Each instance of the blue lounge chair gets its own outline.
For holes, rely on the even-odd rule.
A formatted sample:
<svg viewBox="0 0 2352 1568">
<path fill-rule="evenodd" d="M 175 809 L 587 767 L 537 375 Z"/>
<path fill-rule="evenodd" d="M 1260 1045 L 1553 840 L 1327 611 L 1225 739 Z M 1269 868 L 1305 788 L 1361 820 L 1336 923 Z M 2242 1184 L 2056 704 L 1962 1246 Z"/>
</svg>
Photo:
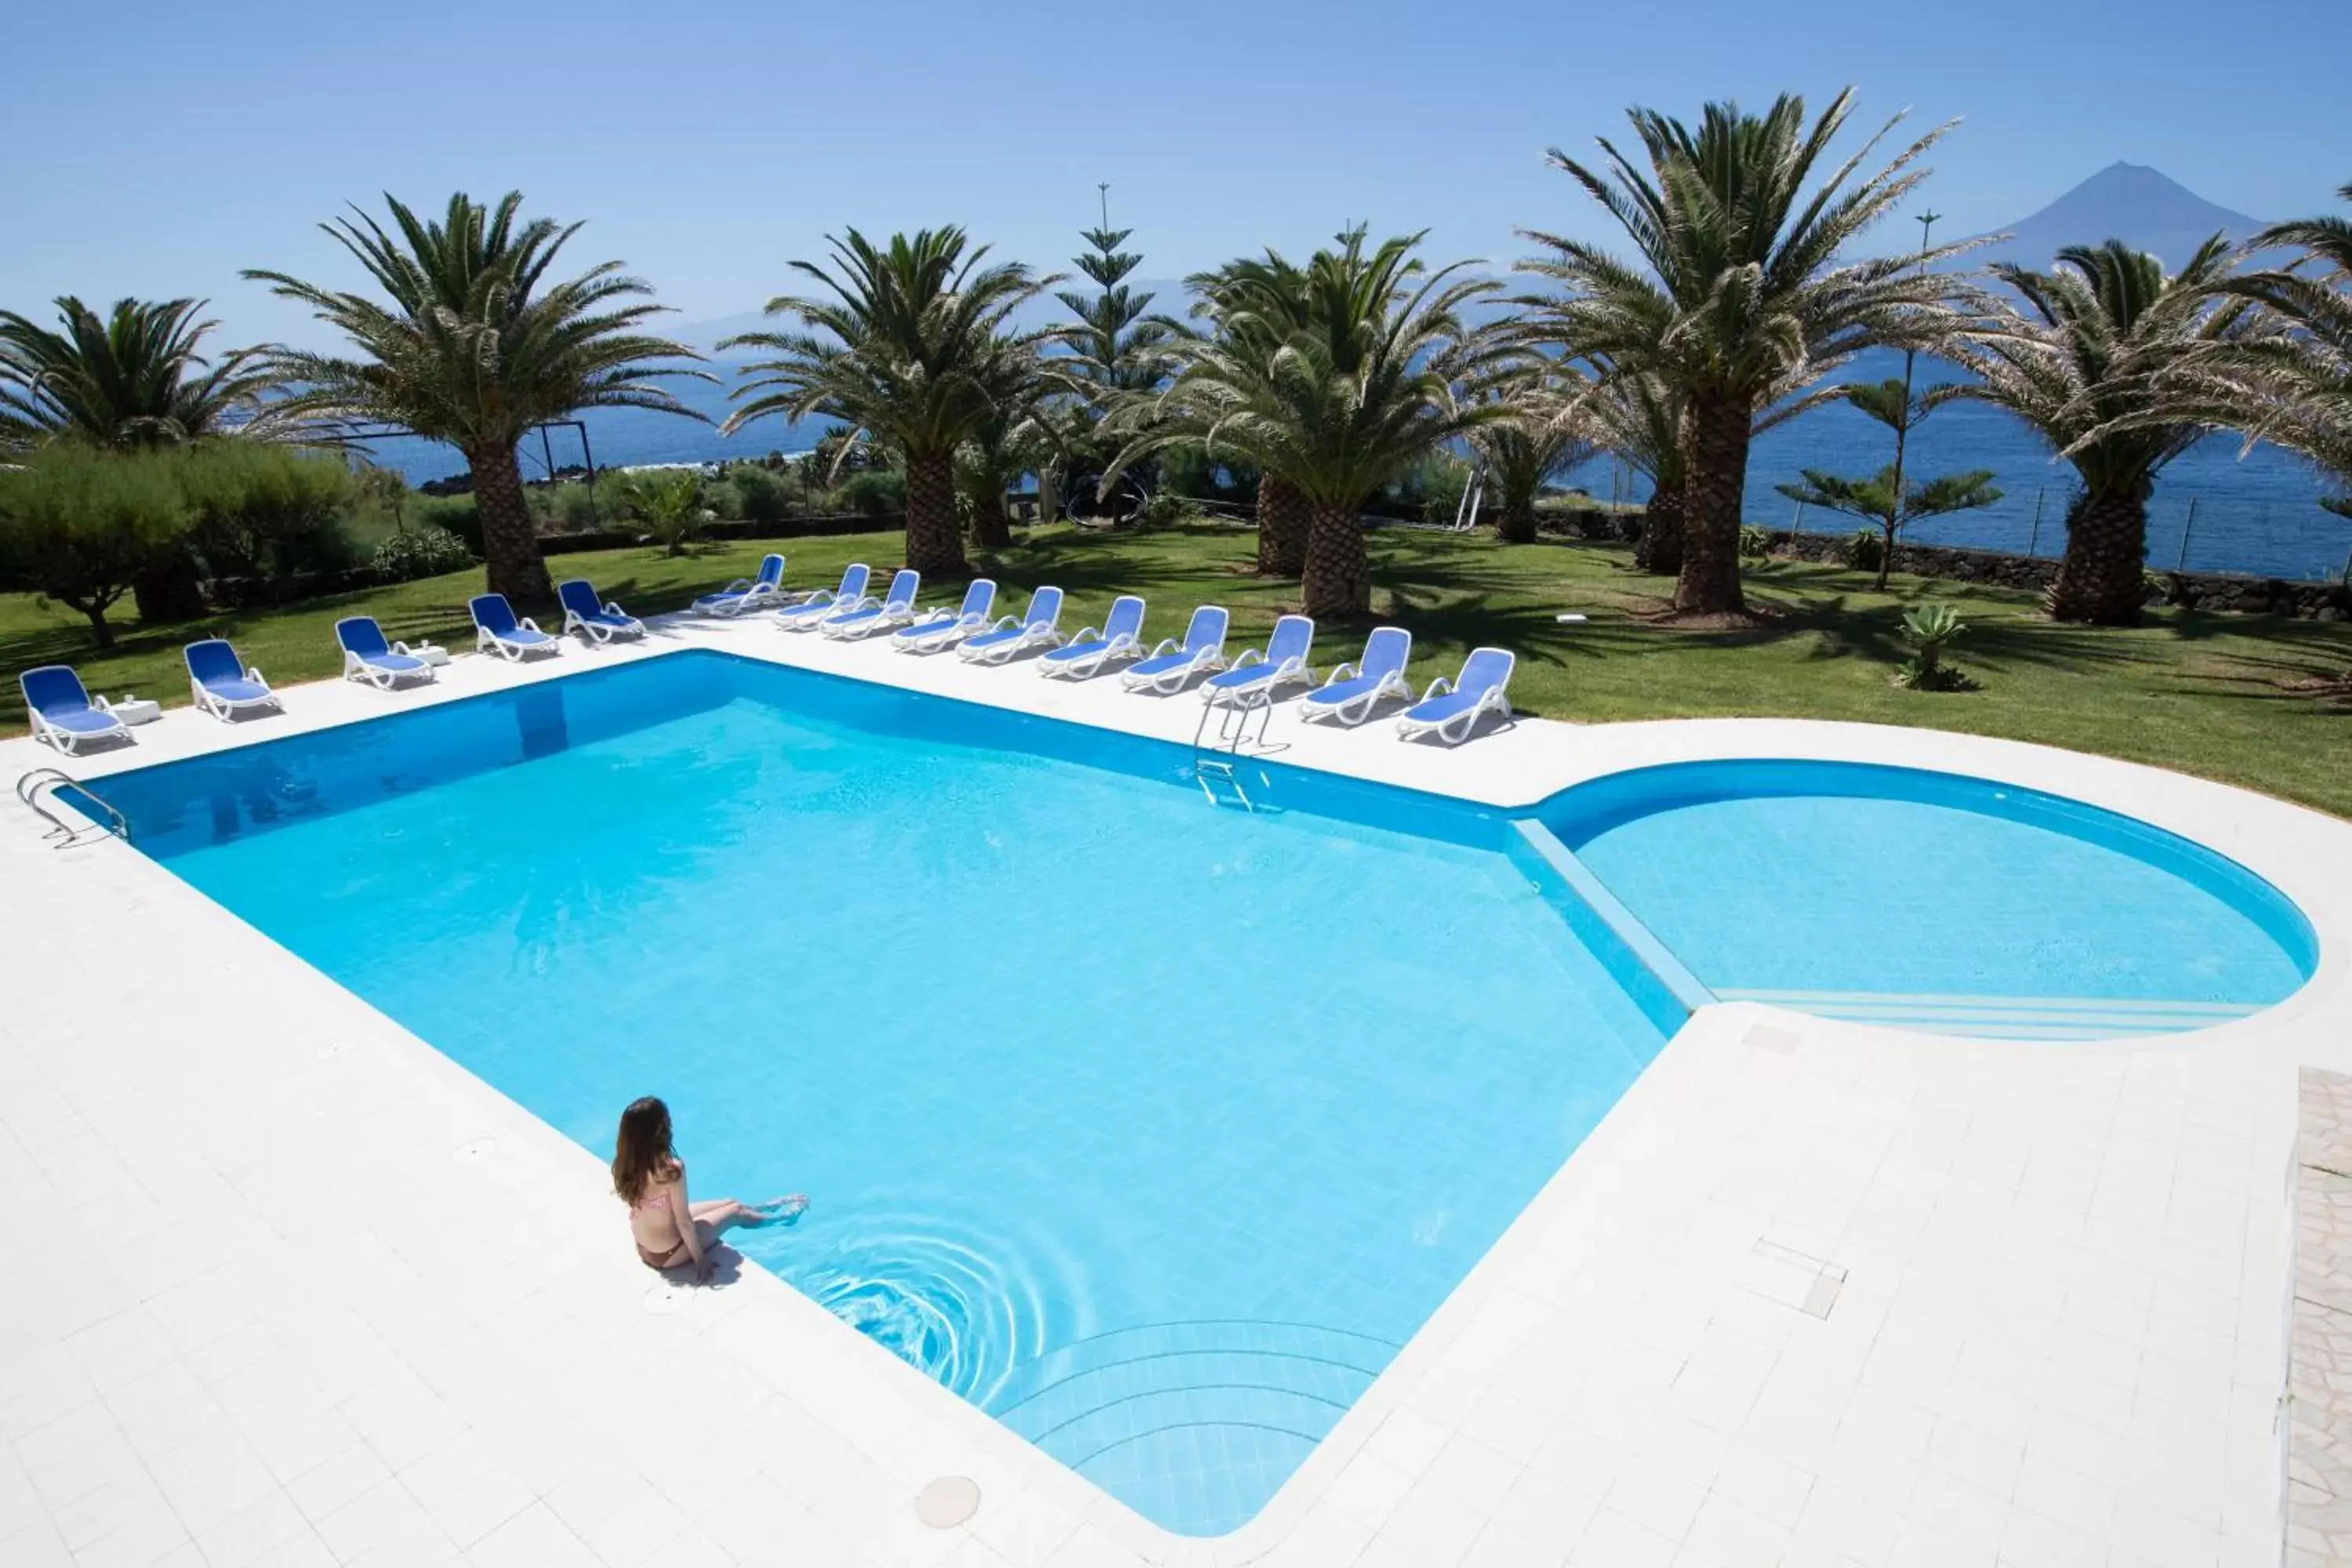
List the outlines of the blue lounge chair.
<svg viewBox="0 0 2352 1568">
<path fill-rule="evenodd" d="M 1379 626 L 1370 634 L 1360 662 L 1338 665 L 1322 686 L 1303 697 L 1299 711 L 1303 720 L 1330 719 L 1349 726 L 1362 722 L 1383 700 L 1393 696 L 1410 700 L 1412 692 L 1403 674 L 1411 658 L 1412 634 L 1402 627 Z"/>
<path fill-rule="evenodd" d="M 916 599 L 919 590 L 920 574 L 907 568 L 895 573 L 885 597 L 878 602 L 871 599 L 818 620 L 817 629 L 830 638 L 862 638 L 878 631 L 890 629 L 911 623 L 916 616 Z"/>
<path fill-rule="evenodd" d="M 837 590 L 818 590 L 795 604 L 776 612 L 777 624 L 785 629 L 801 630 L 812 628 L 827 616 L 873 603 L 866 592 L 871 570 L 864 563 L 854 563 L 845 569 Z"/>
<path fill-rule="evenodd" d="M 1049 678 L 1088 679 L 1109 661 L 1139 658 L 1142 652 L 1139 637 L 1146 613 L 1145 599 L 1136 595 L 1121 595 L 1115 601 L 1101 628 L 1085 627 L 1070 641 L 1044 654 L 1036 663 L 1042 674 Z"/>
<path fill-rule="evenodd" d="M 1002 663 L 1030 648 L 1058 647 L 1062 639 L 1056 627 L 1064 596 L 1060 588 L 1048 585 L 1035 589 L 1023 616 L 1003 616 L 990 628 L 964 638 L 958 649 L 960 658 L 974 663 Z"/>
<path fill-rule="evenodd" d="M 950 612 L 942 608 L 898 629 L 893 635 L 892 645 L 901 652 L 928 652 L 943 650 L 988 627 L 996 587 L 992 580 L 982 578 L 971 583 L 959 611 Z"/>
<path fill-rule="evenodd" d="M 1226 670 L 1211 676 L 1202 687 L 1204 700 L 1212 705 L 1240 705 L 1269 700 L 1282 686 L 1296 681 L 1313 681 L 1313 671 L 1307 663 L 1315 629 L 1312 618 L 1290 614 L 1278 618 L 1265 650 L 1245 649 Z"/>
<path fill-rule="evenodd" d="M 282 712 L 282 704 L 257 669 L 245 666 L 226 639 L 211 638 L 186 645 L 183 656 L 190 676 L 192 696 L 198 708 L 226 722 L 240 712 L 267 707 Z"/>
<path fill-rule="evenodd" d="M 515 662 L 537 652 L 562 653 L 560 639 L 541 631 L 530 618 L 519 619 L 503 594 L 486 594 L 473 597 L 468 604 L 477 630 L 477 652 L 488 650 Z"/>
<path fill-rule="evenodd" d="M 778 602 L 783 596 L 782 583 L 786 557 L 777 553 L 764 555 L 756 578 L 737 579 L 719 591 L 698 597 L 692 604 L 696 612 L 722 616 L 734 616 Z"/>
<path fill-rule="evenodd" d="M 618 637 L 641 638 L 646 631 L 643 622 L 625 613 L 617 604 L 602 601 L 592 584 L 585 579 L 572 579 L 558 586 L 559 602 L 565 613 L 564 633 L 578 633 L 583 641 L 600 646 Z"/>
<path fill-rule="evenodd" d="M 1441 677 L 1431 684 L 1421 701 L 1398 717 L 1399 737 L 1409 740 L 1433 733 L 1450 744 L 1466 739 L 1484 713 L 1497 712 L 1507 721 L 1512 714 L 1505 690 L 1515 664 L 1515 656 L 1507 650 L 1479 647 L 1470 653 L 1457 679 L 1450 681 Z"/>
<path fill-rule="evenodd" d="M 1224 607 L 1205 605 L 1195 609 L 1182 639 L 1162 639 L 1150 655 L 1125 670 L 1120 677 L 1121 684 L 1129 691 L 1150 691 L 1165 695 L 1181 691 L 1194 675 L 1223 669 L 1225 663 L 1223 648 L 1229 618 Z"/>
<path fill-rule="evenodd" d="M 420 676 L 428 682 L 436 678 L 434 666 L 413 655 L 405 642 L 388 642 L 378 622 L 371 616 L 352 616 L 339 620 L 334 627 L 337 641 L 343 653 L 344 678 L 364 681 L 389 691 L 403 679 Z"/>
<path fill-rule="evenodd" d="M 127 726 L 114 713 L 104 697 L 92 697 L 70 666 L 52 665 L 26 670 L 20 675 L 20 686 L 26 706 L 33 739 L 45 742 L 64 755 L 74 755 L 77 747 L 93 741 L 114 738 L 133 740 Z"/>
</svg>

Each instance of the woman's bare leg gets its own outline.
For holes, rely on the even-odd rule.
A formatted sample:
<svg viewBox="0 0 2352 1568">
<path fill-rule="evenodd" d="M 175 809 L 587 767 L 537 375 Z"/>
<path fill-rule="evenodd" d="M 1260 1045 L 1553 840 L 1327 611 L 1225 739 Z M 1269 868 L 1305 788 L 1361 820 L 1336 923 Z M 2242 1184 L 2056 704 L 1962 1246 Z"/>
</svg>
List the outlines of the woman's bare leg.
<svg viewBox="0 0 2352 1568">
<path fill-rule="evenodd" d="M 689 1213 L 697 1222 L 708 1226 L 714 1235 L 733 1225 L 756 1220 L 761 1217 L 756 1211 L 732 1198 L 695 1203 L 689 1205 Z"/>
</svg>

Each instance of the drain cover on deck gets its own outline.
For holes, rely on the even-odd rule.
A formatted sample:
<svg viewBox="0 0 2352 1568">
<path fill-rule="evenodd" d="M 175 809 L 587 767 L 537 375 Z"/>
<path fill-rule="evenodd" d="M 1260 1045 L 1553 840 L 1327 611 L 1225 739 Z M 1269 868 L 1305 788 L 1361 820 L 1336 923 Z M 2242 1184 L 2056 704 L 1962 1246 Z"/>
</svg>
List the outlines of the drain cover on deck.
<svg viewBox="0 0 2352 1568">
<path fill-rule="evenodd" d="M 1847 1270 L 1842 1266 L 1764 1239 L 1758 1240 L 1736 1281 L 1743 1288 L 1816 1318 L 1828 1319 L 1846 1279 Z"/>
<path fill-rule="evenodd" d="M 968 1521 L 976 1511 L 982 1496 L 977 1483 L 967 1477 L 955 1476 L 940 1478 L 926 1485 L 916 1498 L 916 1512 L 919 1521 L 931 1529 L 950 1529 Z"/>
</svg>

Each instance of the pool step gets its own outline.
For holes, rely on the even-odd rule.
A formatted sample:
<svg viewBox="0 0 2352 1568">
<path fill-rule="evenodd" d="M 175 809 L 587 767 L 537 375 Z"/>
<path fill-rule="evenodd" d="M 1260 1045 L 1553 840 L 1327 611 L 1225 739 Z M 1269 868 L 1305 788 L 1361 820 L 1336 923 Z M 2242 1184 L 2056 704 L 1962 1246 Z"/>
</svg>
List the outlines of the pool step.
<svg viewBox="0 0 2352 1568">
<path fill-rule="evenodd" d="M 1717 988 L 1715 994 L 1723 1000 L 1754 1001 L 1832 1018 L 1969 1037 L 2058 1040 L 2113 1038 L 2179 1032 L 2213 1026 L 2262 1010 L 2260 1005 L 2196 1001 L 2051 996 L 2003 996 L 1842 991 Z"/>
<path fill-rule="evenodd" d="M 1138 1487 L 1166 1491 L 1145 1513 L 1159 1520 L 1181 1519 L 1188 1533 L 1216 1534 L 1249 1519 L 1370 1384 L 1399 1347 L 1369 1336 L 1305 1325 L 1244 1320 L 1150 1325 L 1118 1331 L 1061 1348 L 1014 1371 L 990 1413 L 1042 1449 L 1133 1503 Z"/>
</svg>

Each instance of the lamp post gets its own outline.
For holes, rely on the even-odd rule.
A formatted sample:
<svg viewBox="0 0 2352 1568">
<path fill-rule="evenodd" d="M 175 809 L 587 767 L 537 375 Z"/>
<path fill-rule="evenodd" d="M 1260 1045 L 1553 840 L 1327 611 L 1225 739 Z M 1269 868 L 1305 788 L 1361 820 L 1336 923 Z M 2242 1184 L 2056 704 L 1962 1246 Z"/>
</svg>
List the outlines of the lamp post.
<svg viewBox="0 0 2352 1568">
<path fill-rule="evenodd" d="M 1899 524 L 1906 505 L 1905 469 L 1908 431 L 1913 419 L 1913 390 L 1916 351 L 1906 347 L 1902 390 L 1902 404 L 1899 420 L 1895 426 L 1895 446 L 1893 469 L 1892 503 Z M 1943 216 L 1929 210 L 1917 216 L 1922 226 L 1922 243 L 1918 264 L 1923 274 L 1927 264 L 1932 225 Z"/>
</svg>

